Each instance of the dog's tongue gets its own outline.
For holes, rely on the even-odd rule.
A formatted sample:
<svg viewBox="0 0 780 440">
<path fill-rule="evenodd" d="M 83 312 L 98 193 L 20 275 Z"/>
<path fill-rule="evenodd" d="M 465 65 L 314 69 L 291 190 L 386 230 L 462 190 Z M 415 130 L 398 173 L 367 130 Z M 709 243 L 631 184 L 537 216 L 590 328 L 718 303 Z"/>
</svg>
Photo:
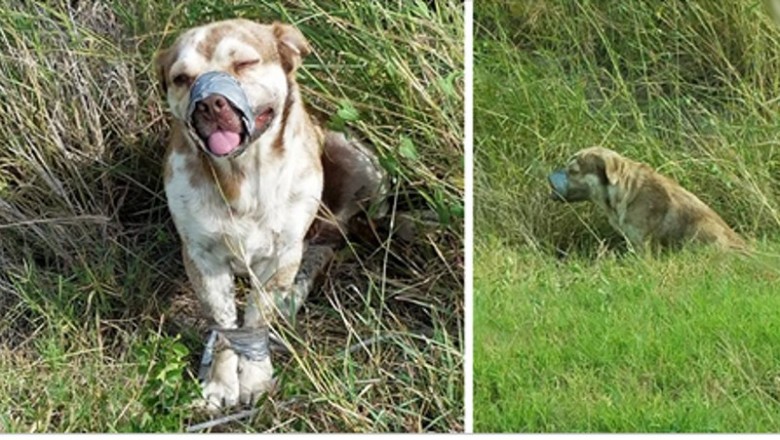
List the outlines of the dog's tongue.
<svg viewBox="0 0 780 440">
<path fill-rule="evenodd" d="M 212 153 L 219 155 L 225 155 L 235 150 L 240 144 L 240 134 L 226 130 L 217 130 L 208 137 L 207 142 L 208 147 Z"/>
</svg>

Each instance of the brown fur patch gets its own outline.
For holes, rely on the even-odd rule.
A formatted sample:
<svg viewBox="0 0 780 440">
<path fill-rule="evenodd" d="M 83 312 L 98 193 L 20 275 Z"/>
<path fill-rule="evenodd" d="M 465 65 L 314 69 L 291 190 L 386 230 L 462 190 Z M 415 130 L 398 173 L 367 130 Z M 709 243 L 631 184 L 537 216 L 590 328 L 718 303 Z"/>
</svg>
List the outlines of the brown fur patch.
<svg viewBox="0 0 780 440">
<path fill-rule="evenodd" d="M 164 157 L 164 182 L 168 183 L 172 177 L 173 173 L 169 160 L 171 154 L 175 151 L 179 153 L 185 153 L 187 150 L 186 140 L 184 136 L 183 130 L 179 122 L 175 121 L 172 126 L 171 133 L 167 148 Z"/>
<path fill-rule="evenodd" d="M 273 143 L 273 148 L 275 152 L 280 152 L 284 151 L 284 138 L 285 128 L 287 125 L 290 112 L 295 102 L 297 94 L 297 86 L 294 80 L 291 80 L 288 76 L 287 80 L 288 94 L 285 102 L 280 121 L 282 128 Z"/>
<path fill-rule="evenodd" d="M 219 24 L 211 28 L 207 34 L 206 38 L 199 43 L 196 50 L 208 60 L 212 58 L 216 49 L 221 41 L 227 36 L 232 36 L 250 45 L 256 49 L 263 63 L 278 63 L 280 56 L 273 33 L 269 32 L 269 26 L 261 25 L 248 20 L 239 19 L 229 22 Z"/>
<path fill-rule="evenodd" d="M 159 52 L 155 57 L 155 65 L 157 77 L 162 93 L 166 94 L 169 86 L 168 81 L 168 76 L 170 68 L 172 64 L 179 54 L 179 50 L 176 46 Z"/>
<path fill-rule="evenodd" d="M 273 35 L 277 43 L 277 47 L 281 60 L 282 66 L 287 73 L 293 72 L 298 68 L 302 61 L 311 51 L 308 42 L 300 31 L 293 26 L 277 22 L 273 22 Z"/>
<path fill-rule="evenodd" d="M 206 60 L 210 60 L 213 56 L 216 48 L 226 35 L 234 31 L 234 27 L 227 23 L 220 23 L 211 27 L 207 33 L 205 38 L 199 42 L 199 43 L 196 47 L 196 51 L 202 55 Z"/>
<path fill-rule="evenodd" d="M 212 164 L 211 161 L 204 152 L 198 150 L 197 159 L 200 165 L 201 175 L 208 181 L 217 185 L 217 189 L 225 198 L 228 203 L 232 203 L 240 197 L 241 189 L 241 185 L 245 177 L 243 173 L 237 165 L 231 160 L 229 163 L 229 170 L 224 170 Z"/>
<path fill-rule="evenodd" d="M 262 63 L 278 63 L 280 56 L 272 34 L 268 32 L 267 27 L 262 27 L 251 22 L 251 25 L 243 29 L 242 36 L 243 41 L 255 48 L 260 56 Z"/>
</svg>

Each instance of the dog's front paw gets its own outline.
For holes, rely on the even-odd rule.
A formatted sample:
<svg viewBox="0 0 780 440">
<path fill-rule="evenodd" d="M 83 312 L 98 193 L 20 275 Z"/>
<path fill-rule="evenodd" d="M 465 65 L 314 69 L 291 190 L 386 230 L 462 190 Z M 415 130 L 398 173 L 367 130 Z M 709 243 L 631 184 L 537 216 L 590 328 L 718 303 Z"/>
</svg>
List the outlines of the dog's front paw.
<svg viewBox="0 0 780 440">
<path fill-rule="evenodd" d="M 202 384 L 203 406 L 212 411 L 217 411 L 223 408 L 234 406 L 239 402 L 239 384 L 238 369 L 239 357 L 232 349 L 225 349 L 215 354 L 213 364 L 207 378 Z"/>
<path fill-rule="evenodd" d="M 275 386 L 275 381 L 273 378 L 273 369 L 270 357 L 260 360 L 251 360 L 240 355 L 238 362 L 239 400 L 242 404 L 254 404 L 260 396 L 273 390 Z"/>
</svg>

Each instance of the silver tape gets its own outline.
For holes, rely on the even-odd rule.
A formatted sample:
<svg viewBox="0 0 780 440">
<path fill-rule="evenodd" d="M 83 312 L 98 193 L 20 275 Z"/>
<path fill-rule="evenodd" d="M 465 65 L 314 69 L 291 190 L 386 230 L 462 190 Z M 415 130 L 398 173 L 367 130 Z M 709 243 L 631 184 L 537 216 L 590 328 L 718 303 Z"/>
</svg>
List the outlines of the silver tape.
<svg viewBox="0 0 780 440">
<path fill-rule="evenodd" d="M 548 176 L 548 179 L 552 186 L 555 192 L 562 197 L 566 197 L 568 190 L 568 177 L 565 171 L 555 171 Z"/>
<path fill-rule="evenodd" d="M 240 329 L 221 330 L 222 335 L 227 339 L 229 347 L 235 352 L 253 361 L 258 361 L 265 360 L 269 355 L 269 333 L 268 328 L 262 328 L 258 329 L 250 328 L 238 328 Z"/>
<path fill-rule="evenodd" d="M 255 329 L 256 328 L 241 328 L 237 329 L 212 329 L 207 339 L 199 368 L 198 376 L 201 381 L 207 380 L 212 365 L 214 360 L 214 355 L 218 350 L 231 349 L 236 353 L 252 361 L 261 361 L 267 359 L 270 353 L 269 344 L 269 332 L 268 328 Z"/>
<path fill-rule="evenodd" d="M 213 329 L 210 333 L 205 345 L 199 368 L 198 377 L 201 381 L 207 380 L 209 372 L 213 363 L 215 348 L 216 343 L 218 334 Z"/>
<path fill-rule="evenodd" d="M 188 118 L 191 121 L 194 112 L 199 102 L 215 94 L 221 95 L 232 104 L 233 107 L 241 114 L 241 118 L 247 132 L 250 136 L 254 132 L 255 126 L 254 110 L 250 105 L 246 94 L 238 81 L 231 75 L 224 72 L 211 71 L 200 75 L 196 79 L 190 91 L 190 100 L 187 112 Z"/>
</svg>

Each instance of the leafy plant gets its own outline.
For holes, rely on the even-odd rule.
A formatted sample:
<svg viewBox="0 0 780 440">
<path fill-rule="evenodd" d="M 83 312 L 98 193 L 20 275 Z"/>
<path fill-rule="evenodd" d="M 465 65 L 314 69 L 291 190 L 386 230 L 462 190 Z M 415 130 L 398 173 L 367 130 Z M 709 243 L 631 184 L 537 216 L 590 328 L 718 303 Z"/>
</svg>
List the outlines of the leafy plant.
<svg viewBox="0 0 780 440">
<path fill-rule="evenodd" d="M 170 432 L 181 431 L 183 422 L 191 411 L 190 405 L 198 395 L 198 383 L 189 375 L 188 366 L 189 349 L 182 343 L 179 335 L 173 338 L 154 335 L 148 341 L 136 347 L 136 357 L 138 364 L 138 374 L 146 379 L 141 390 L 139 401 L 143 407 L 139 420 L 131 422 L 133 430 L 152 432 Z"/>
</svg>

